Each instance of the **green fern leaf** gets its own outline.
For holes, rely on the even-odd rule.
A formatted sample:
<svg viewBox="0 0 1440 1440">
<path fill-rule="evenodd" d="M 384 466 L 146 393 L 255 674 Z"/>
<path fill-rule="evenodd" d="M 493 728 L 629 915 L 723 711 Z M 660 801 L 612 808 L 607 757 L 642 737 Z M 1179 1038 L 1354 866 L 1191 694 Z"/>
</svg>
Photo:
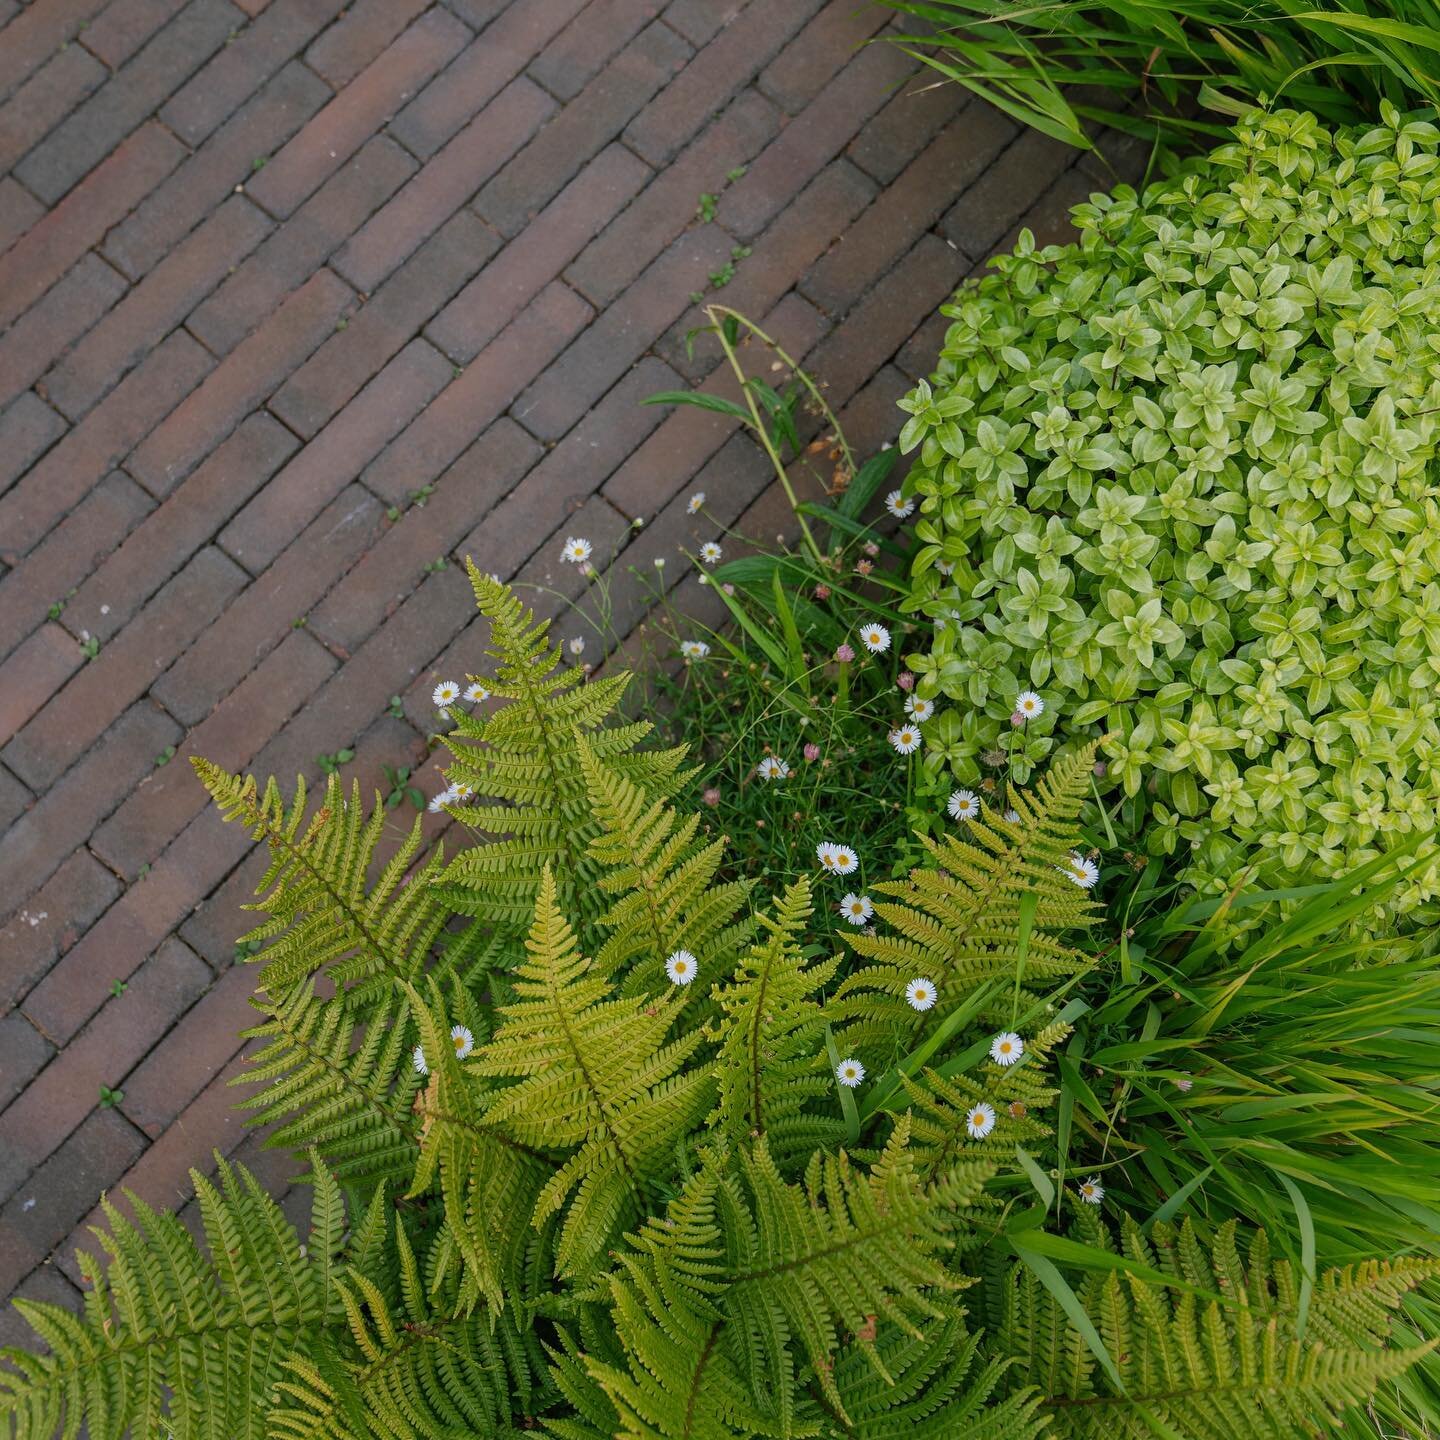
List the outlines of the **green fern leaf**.
<svg viewBox="0 0 1440 1440">
<path fill-rule="evenodd" d="M 851 973 L 838 990 L 835 1013 L 846 1021 L 846 1049 L 869 1060 L 883 1061 L 896 1042 L 935 1028 L 982 983 L 1003 980 L 1030 994 L 1026 981 L 1052 982 L 1084 971 L 1091 959 L 1058 938 L 1063 932 L 1088 925 L 1097 910 L 1063 869 L 1075 845 L 1078 814 L 1088 790 L 1094 746 L 1057 760 L 1033 795 L 1011 790 L 1016 823 L 990 814 L 969 826 L 970 839 L 923 837 L 935 867 L 913 869 L 906 881 L 877 883 L 872 889 L 896 899 L 877 903 L 874 910 L 890 931 L 846 936 L 846 942 L 869 963 Z M 906 987 L 916 976 L 930 979 L 938 997 L 934 1007 L 919 1013 L 906 1002 Z M 1026 947 L 1021 946 L 1022 898 L 1035 906 Z"/>
<path fill-rule="evenodd" d="M 0 1370 L 0 1410 L 16 1440 L 74 1440 L 84 1420 L 92 1440 L 117 1440 L 128 1432 L 138 1437 L 223 1435 L 241 1440 L 263 1440 L 270 1393 L 295 1351 L 345 1323 L 337 1260 L 343 1232 L 343 1208 L 337 1184 L 316 1158 L 312 1233 L 305 1248 L 283 1215 L 248 1172 L 219 1160 L 219 1188 L 192 1170 L 210 1255 L 207 1260 L 176 1217 L 156 1212 L 134 1195 L 125 1195 L 136 1219 L 130 1221 L 107 1199 L 101 1202 L 110 1229 L 94 1232 L 109 1258 L 108 1268 L 82 1253 L 82 1271 L 89 1283 L 83 1319 L 49 1303 L 14 1302 L 51 1351 L 38 1357 L 14 1350 L 0 1352 L 16 1371 Z"/>
<path fill-rule="evenodd" d="M 769 935 L 748 952 L 730 983 L 715 993 L 723 1016 L 710 1027 L 719 1042 L 718 1066 L 719 1100 L 709 1119 L 739 1145 L 763 1138 L 782 1171 L 817 1150 L 834 1148 L 845 1130 L 834 1100 L 834 1084 L 825 1054 L 825 1009 L 814 997 L 832 980 L 841 957 L 807 966 L 801 946 L 812 908 L 810 883 L 804 878 L 787 888 L 773 919 L 762 914 L 758 919 Z"/>
<path fill-rule="evenodd" d="M 556 1250 L 557 1273 L 574 1274 L 585 1271 L 613 1236 L 633 1220 L 650 1176 L 676 1143 L 706 1113 L 714 1090 L 710 1065 L 685 1066 L 703 1038 L 698 1030 L 667 1041 L 666 1037 L 684 1005 L 683 992 L 658 1000 L 615 998 L 608 981 L 580 956 L 571 929 L 558 908 L 555 883 L 547 867 L 542 874 L 525 962 L 513 976 L 514 1002 L 499 1007 L 502 1019 L 492 1040 L 469 1067 L 479 1076 L 510 1077 L 517 1082 L 492 1094 L 485 1121 L 523 1144 L 565 1150 L 567 1158 L 539 1195 L 533 1219 L 537 1225 L 569 1203 Z"/>
<path fill-rule="evenodd" d="M 485 718 L 452 711 L 450 779 L 500 803 L 455 807 L 456 818 L 469 829 L 499 837 L 462 852 L 439 880 L 440 893 L 459 911 L 520 930 L 529 922 L 542 871 L 547 865 L 558 878 L 565 911 L 589 922 L 598 912 L 597 867 L 587 851 L 599 832 L 574 739 L 576 731 L 586 736 L 596 756 L 654 796 L 669 796 L 678 787 L 684 750 L 635 751 L 653 727 L 643 722 L 605 728 L 629 681 L 623 674 L 586 684 L 548 642 L 549 621 L 539 620 L 508 589 L 466 562 L 479 610 L 490 624 L 490 654 L 497 663 L 494 674 L 483 679 L 495 696 L 512 702 Z"/>
</svg>

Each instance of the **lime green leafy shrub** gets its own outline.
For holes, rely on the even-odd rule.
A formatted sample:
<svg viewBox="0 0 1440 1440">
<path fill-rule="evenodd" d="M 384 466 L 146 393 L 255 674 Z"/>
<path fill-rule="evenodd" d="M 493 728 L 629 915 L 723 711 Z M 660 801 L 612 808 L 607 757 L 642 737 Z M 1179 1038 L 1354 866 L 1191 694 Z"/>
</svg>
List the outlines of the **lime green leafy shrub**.
<svg viewBox="0 0 1440 1440">
<path fill-rule="evenodd" d="M 928 768 L 972 782 L 988 762 L 1022 779 L 1062 743 L 1104 734 L 1105 786 L 1148 801 L 1151 852 L 1188 855 L 1190 877 L 1218 891 L 1246 871 L 1275 886 L 1339 875 L 1415 830 L 1432 835 L 1440 802 L 1440 469 L 1440 242 L 1435 235 L 1440 130 L 1402 119 L 1387 103 L 1382 124 L 1365 132 L 1329 133 L 1306 113 L 1251 114 L 1203 164 L 1138 196 L 1125 187 L 1075 209 L 1080 242 L 1036 251 L 1028 235 L 987 277 L 957 294 L 936 374 L 909 395 L 901 447 L 919 454 L 907 486 L 922 499 L 911 608 L 935 620 L 934 648 L 911 658 L 923 694 L 957 702 L 927 726 Z M 1433 916 L 1440 879 L 1435 843 L 1428 839 L 1391 908 L 1413 919 Z M 1011 725 L 1018 692 L 1038 690 L 1045 713 Z"/>
</svg>

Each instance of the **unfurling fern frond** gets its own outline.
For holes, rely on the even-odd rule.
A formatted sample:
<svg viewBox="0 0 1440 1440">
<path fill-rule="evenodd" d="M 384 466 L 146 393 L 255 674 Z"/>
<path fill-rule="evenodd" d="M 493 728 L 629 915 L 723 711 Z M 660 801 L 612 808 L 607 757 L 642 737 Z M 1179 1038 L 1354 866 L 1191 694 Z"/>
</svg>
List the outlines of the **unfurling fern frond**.
<svg viewBox="0 0 1440 1440">
<path fill-rule="evenodd" d="M 752 886 L 746 881 L 715 882 L 726 846 L 723 838 L 706 844 L 698 843 L 699 815 L 680 817 L 662 798 L 651 798 L 642 787 L 599 758 L 589 739 L 577 734 L 579 754 L 594 817 L 600 828 L 588 851 L 601 868 L 599 891 L 612 902 L 596 923 L 606 939 L 596 952 L 595 965 L 606 976 L 624 972 L 622 991 L 627 994 L 654 993 L 666 986 L 665 960 L 681 948 L 697 958 L 694 992 L 702 994 L 754 932 L 754 922 L 747 916 L 737 920 Z"/>
<path fill-rule="evenodd" d="M 927 1067 L 917 1079 L 900 1075 L 909 1107 L 911 1144 L 923 1172 L 941 1173 L 963 1155 L 966 1159 L 987 1158 L 1003 1164 L 1014 1160 L 1015 1148 L 1043 1140 L 1051 1131 L 1036 1114 L 1049 1106 L 1058 1092 L 1043 1069 L 1051 1052 L 1070 1032 L 1070 1026 L 1056 1022 L 1031 1036 L 1021 1061 L 1004 1067 L 987 1059 L 972 1073 L 961 1071 L 947 1077 Z M 995 1128 L 983 1139 L 975 1139 L 968 1129 L 977 1105 L 988 1104 L 995 1114 Z"/>
<path fill-rule="evenodd" d="M 381 1283 L 358 1270 L 336 1282 L 349 1329 L 349 1343 L 324 1345 L 314 1356 L 296 1356 L 278 1387 L 285 1399 L 270 1414 L 270 1440 L 452 1440 L 461 1434 L 516 1440 L 525 1432 L 512 1423 L 512 1416 L 529 1414 L 544 1404 L 549 1388 L 544 1355 L 533 1332 L 521 1329 L 513 1312 L 498 1316 L 485 1310 L 470 1311 L 451 1283 L 428 1295 L 408 1235 L 398 1216 L 394 1218 L 393 1263 L 382 1268 Z M 383 1271 L 398 1269 L 398 1287 Z"/>
<path fill-rule="evenodd" d="M 454 728 L 447 739 L 455 758 L 446 775 L 496 803 L 459 806 L 451 812 L 467 827 L 499 838 L 464 850 L 443 874 L 440 891 L 460 912 L 523 931 L 532 914 L 542 869 L 549 865 L 557 878 L 564 912 L 586 922 L 598 914 L 597 865 L 587 852 L 598 831 L 574 738 L 577 731 L 587 737 L 595 755 L 654 797 L 668 797 L 678 788 L 684 748 L 644 751 L 634 749 L 654 728 L 647 722 L 606 727 L 629 681 L 624 674 L 587 684 L 548 642 L 549 621 L 539 620 L 510 590 L 466 562 L 477 605 L 490 624 L 490 654 L 496 662 L 495 674 L 481 678 L 494 695 L 511 702 L 486 718 L 451 711 Z"/>
<path fill-rule="evenodd" d="M 501 1020 L 491 1041 L 469 1067 L 477 1075 L 516 1079 L 487 1099 L 485 1122 L 523 1144 L 567 1152 L 567 1158 L 539 1195 L 533 1219 L 537 1225 L 569 1203 L 556 1248 L 556 1272 L 570 1275 L 586 1270 L 614 1235 L 634 1220 L 649 1179 L 674 1146 L 707 1112 L 714 1091 L 710 1065 L 685 1065 L 703 1038 L 699 1030 L 666 1039 L 684 1004 L 683 990 L 665 999 L 621 998 L 578 952 L 573 932 L 558 908 L 555 883 L 547 867 L 543 872 L 524 964 L 512 976 L 513 1002 L 498 1007 Z"/>
<path fill-rule="evenodd" d="M 337 1261 L 344 1232 L 344 1209 L 337 1183 L 317 1160 L 311 1232 L 306 1246 L 247 1170 L 219 1162 L 219 1188 L 192 1170 L 209 1252 L 207 1259 L 175 1216 L 157 1213 L 132 1194 L 126 1197 L 136 1218 L 130 1222 L 108 1199 L 102 1202 L 110 1230 L 95 1232 L 109 1257 L 108 1267 L 85 1255 L 82 1272 L 90 1285 L 80 1319 L 58 1306 L 16 1300 L 16 1306 L 51 1349 L 46 1356 L 0 1351 L 19 1374 L 0 1368 L 0 1420 L 18 1440 L 73 1440 L 85 1421 L 91 1440 L 118 1440 L 128 1432 L 137 1437 L 222 1435 L 240 1440 L 263 1440 L 272 1389 L 296 1350 L 345 1325 Z"/>
<path fill-rule="evenodd" d="M 1119 1389 L 1073 1329 L 1067 1317 L 1027 1267 L 1015 1265 L 989 1301 L 998 1344 L 1015 1358 L 1010 1383 L 1037 1387 L 1055 1435 L 1080 1440 L 1152 1440 L 1157 1433 L 1201 1440 L 1314 1435 L 1336 1427 L 1344 1411 L 1362 1402 L 1440 1341 L 1409 1350 L 1387 1348 L 1390 1313 L 1404 1293 L 1440 1269 L 1435 1262 L 1415 1261 L 1332 1270 L 1317 1279 L 1303 1332 L 1298 1280 L 1287 1262 L 1270 1262 L 1263 1232 L 1254 1232 L 1248 1265 L 1239 1253 L 1235 1222 L 1223 1225 L 1208 1249 L 1188 1223 L 1179 1231 L 1158 1223 L 1149 1238 L 1127 1221 L 1123 1247 L 1132 1259 L 1215 1296 L 1161 1284 L 1129 1271 L 1092 1276 L 1079 1292 L 1124 1387 Z"/>
<path fill-rule="evenodd" d="M 906 880 L 879 883 L 871 888 L 895 899 L 875 903 L 876 914 L 894 933 L 846 935 L 846 942 L 869 963 L 851 973 L 838 990 L 835 1012 L 849 1019 L 847 1049 L 883 1060 L 896 1038 L 934 1029 L 982 983 L 1017 980 L 1028 995 L 1027 981 L 1053 982 L 1088 969 L 1090 959 L 1057 937 L 1091 922 L 1097 910 L 1065 870 L 1075 845 L 1077 818 L 1089 787 L 1094 745 L 1058 760 L 1032 794 L 1011 790 L 1011 802 L 1019 818 L 1014 823 L 990 813 L 969 825 L 969 839 L 922 837 L 935 868 L 915 868 Z M 937 989 L 935 1006 L 919 1013 L 906 1002 L 906 986 L 917 977 L 927 977 Z M 1034 907 L 1023 945 L 1022 922 L 1028 907 Z"/>
<path fill-rule="evenodd" d="M 723 1016 L 710 1026 L 719 1043 L 718 1072 L 719 1101 L 709 1120 L 739 1145 L 764 1138 L 780 1169 L 788 1171 L 796 1161 L 837 1144 L 845 1128 L 833 1099 L 835 1086 L 826 1061 L 824 1008 L 816 996 L 832 979 L 841 957 L 806 965 L 803 947 L 804 928 L 812 912 L 810 884 L 803 878 L 787 889 L 772 918 L 762 913 L 757 918 L 769 934 L 743 957 L 732 981 L 715 992 Z M 813 1103 L 824 1098 L 832 1102 L 826 1110 Z"/>
<path fill-rule="evenodd" d="M 288 809 L 272 777 L 262 793 L 253 777 L 234 775 L 201 758 L 191 763 L 227 820 L 240 820 L 255 839 L 267 842 L 272 858 L 256 893 L 261 897 L 244 908 L 268 912 L 269 918 L 245 938 L 265 944 L 259 983 L 272 997 L 283 998 L 291 988 L 323 969 L 337 987 L 348 988 L 352 1005 L 367 1006 L 388 1001 L 395 981 L 414 981 L 425 972 L 433 950 L 444 940 L 442 970 L 451 971 L 473 959 L 473 938 L 442 936 L 449 916 L 428 885 L 444 868 L 440 846 L 409 881 L 405 880 L 422 847 L 419 817 L 372 885 L 367 877 L 392 814 L 377 797 L 367 821 L 357 782 L 347 797 L 338 776 L 330 776 L 321 808 L 305 823 L 306 790 L 302 779 Z"/>
</svg>

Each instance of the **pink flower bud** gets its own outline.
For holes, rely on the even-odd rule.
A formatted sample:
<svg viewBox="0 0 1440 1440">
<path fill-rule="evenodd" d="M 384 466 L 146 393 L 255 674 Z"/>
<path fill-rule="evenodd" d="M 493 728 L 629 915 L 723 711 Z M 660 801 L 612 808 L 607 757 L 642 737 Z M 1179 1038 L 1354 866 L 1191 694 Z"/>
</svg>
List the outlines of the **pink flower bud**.
<svg viewBox="0 0 1440 1440">
<path fill-rule="evenodd" d="M 822 582 L 815 585 L 813 592 L 815 599 L 822 601 L 827 600 L 831 594 L 831 587 Z"/>
<path fill-rule="evenodd" d="M 820 749 L 818 745 L 812 742 L 806 744 L 803 748 L 804 759 L 808 762 L 813 762 L 820 758 Z"/>
<path fill-rule="evenodd" d="M 834 653 L 834 658 L 837 662 L 844 663 L 848 663 L 853 661 L 855 657 L 855 653 L 851 646 L 847 643 L 842 643 Z"/>
<path fill-rule="evenodd" d="M 719 789 L 711 786 L 704 791 L 702 797 L 703 801 L 708 807 L 713 808 L 717 807 L 720 802 L 721 797 L 721 793 Z"/>
<path fill-rule="evenodd" d="M 912 691 L 915 683 L 915 677 L 911 672 L 903 671 L 897 677 L 897 686 L 904 692 L 908 692 Z"/>
</svg>

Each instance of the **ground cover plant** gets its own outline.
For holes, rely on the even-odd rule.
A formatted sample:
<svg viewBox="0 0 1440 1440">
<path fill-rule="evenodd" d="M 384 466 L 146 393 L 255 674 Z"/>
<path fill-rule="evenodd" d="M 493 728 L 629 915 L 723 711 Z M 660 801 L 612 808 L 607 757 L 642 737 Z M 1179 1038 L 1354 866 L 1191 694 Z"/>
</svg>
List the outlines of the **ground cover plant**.
<svg viewBox="0 0 1440 1440">
<path fill-rule="evenodd" d="M 934 376 L 911 393 L 901 447 L 917 455 L 905 487 L 919 502 L 913 609 L 934 621 L 934 645 L 908 659 L 921 695 L 953 703 L 927 733 L 927 764 L 969 785 L 997 758 L 1017 778 L 1068 743 L 1103 735 L 1101 789 L 1152 853 L 1179 856 L 1185 876 L 1207 893 L 1222 894 L 1241 876 L 1276 888 L 1333 878 L 1418 834 L 1415 861 L 1372 924 L 1433 925 L 1440 866 L 1433 837 L 1440 785 L 1437 685 L 1440 679 L 1440 539 L 1433 483 L 1440 395 L 1433 363 L 1440 327 L 1431 217 L 1440 131 L 1386 108 L 1383 123 L 1361 132 L 1329 132 L 1307 113 L 1251 114 L 1206 161 L 1138 196 L 1125 188 L 1075 210 L 1081 241 L 1036 252 L 1027 238 L 944 309 L 952 320 Z"/>
<path fill-rule="evenodd" d="M 251 939 L 260 987 L 255 1119 L 280 1123 L 273 1142 L 302 1148 L 315 1192 L 312 1230 L 300 1237 L 245 1172 L 222 1165 L 215 1185 L 196 1177 L 208 1246 L 202 1252 L 174 1218 L 108 1206 L 107 1264 L 88 1259 L 85 1316 L 25 1304 L 49 1354 L 6 1353 L 0 1399 L 12 1436 L 132 1435 L 693 1437 L 822 1436 L 1299 1436 L 1347 1425 L 1406 1375 L 1429 1344 L 1390 1341 L 1397 1305 L 1436 1268 L 1420 1255 L 1326 1267 L 1234 1218 L 1121 1212 L 1106 1196 L 1105 1172 L 1066 1169 L 1058 1135 L 1088 1164 L 1097 1151 L 1075 1122 L 1066 1053 L 1115 962 L 1073 840 L 1094 757 L 1079 750 L 993 812 L 931 840 L 907 877 L 873 885 L 874 923 L 839 950 L 809 943 L 809 918 L 855 871 L 864 817 L 817 816 L 814 871 L 773 894 L 727 872 L 724 846 L 668 801 L 687 775 L 683 751 L 642 747 L 647 726 L 612 722 L 625 677 L 583 682 L 512 593 L 471 572 L 492 635 L 493 673 L 471 678 L 502 703 L 473 713 L 452 702 L 447 806 L 478 842 L 418 864 L 419 821 L 394 853 L 376 854 L 396 810 L 330 778 L 320 804 L 196 763 L 221 810 L 271 849 Z"/>
<path fill-rule="evenodd" d="M 1059 0 L 1018 6 L 998 0 L 881 0 L 919 25 L 892 41 L 1028 126 L 1080 148 L 1092 149 L 1108 129 L 1122 129 L 1156 144 L 1167 159 L 1208 147 L 1255 106 L 1279 105 L 1311 111 L 1331 126 L 1366 125 L 1373 121 L 1384 101 L 1434 120 L 1440 100 L 1440 10 L 1432 0 L 1350 0 L 1324 8 L 1296 0 L 1257 4 L 1244 0 L 1188 0 L 1160 5 L 1149 0 Z"/>
</svg>

